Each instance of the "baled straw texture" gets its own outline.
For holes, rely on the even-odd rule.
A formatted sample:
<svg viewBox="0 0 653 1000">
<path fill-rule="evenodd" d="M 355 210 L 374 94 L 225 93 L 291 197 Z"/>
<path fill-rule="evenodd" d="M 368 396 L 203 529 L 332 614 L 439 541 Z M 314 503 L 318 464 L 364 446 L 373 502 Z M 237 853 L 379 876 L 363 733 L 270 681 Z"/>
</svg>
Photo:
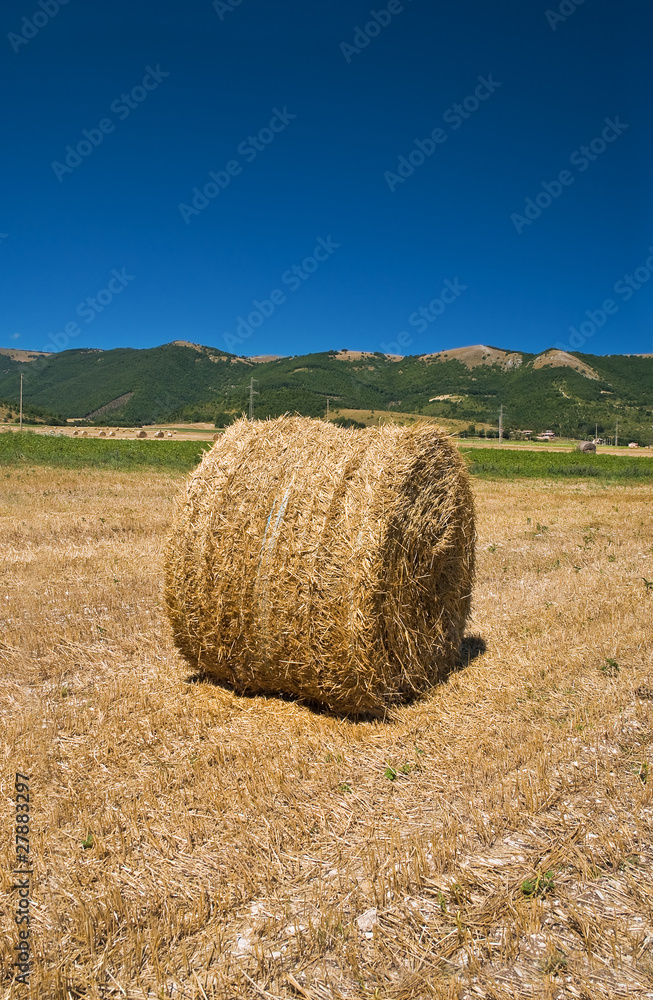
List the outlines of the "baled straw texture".
<svg viewBox="0 0 653 1000">
<path fill-rule="evenodd" d="M 202 674 L 227 683 L 239 692 L 289 693 L 347 714 L 384 715 L 391 706 L 412 697 L 445 676 L 457 659 L 471 600 L 475 536 L 473 499 L 465 464 L 447 438 L 428 425 L 408 428 L 389 425 L 367 430 L 346 430 L 324 422 L 298 416 L 263 422 L 238 421 L 229 428 L 192 473 L 178 507 L 166 559 L 165 600 L 177 647 Z"/>
</svg>

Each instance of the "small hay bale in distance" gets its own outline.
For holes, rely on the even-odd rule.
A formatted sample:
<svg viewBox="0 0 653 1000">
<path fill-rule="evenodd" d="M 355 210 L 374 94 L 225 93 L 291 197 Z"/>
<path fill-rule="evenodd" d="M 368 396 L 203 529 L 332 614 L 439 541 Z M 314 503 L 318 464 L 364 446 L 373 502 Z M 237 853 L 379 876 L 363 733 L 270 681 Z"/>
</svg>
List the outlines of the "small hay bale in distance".
<svg viewBox="0 0 653 1000">
<path fill-rule="evenodd" d="M 164 438 L 164 432 L 161 430 L 157 430 L 154 435 L 155 440 L 156 439 L 160 439 Z"/>
<path fill-rule="evenodd" d="M 576 446 L 576 450 L 583 453 L 596 453 L 596 445 L 592 442 L 585 441 L 580 443 Z"/>
<path fill-rule="evenodd" d="M 136 437 L 140 439 L 147 438 L 147 434 L 145 430 L 141 430 L 137 432 Z"/>
<path fill-rule="evenodd" d="M 457 660 L 470 607 L 474 567 L 475 527 L 473 496 L 465 463 L 449 439 L 429 425 L 402 427 L 390 424 L 363 430 L 343 429 L 320 420 L 288 416 L 261 422 L 237 421 L 224 432 L 189 478 L 178 503 L 173 531 L 167 546 L 164 597 L 176 645 L 200 675 L 224 682 L 240 693 L 284 693 L 319 703 L 344 714 L 384 716 L 391 707 L 415 696 L 446 676 Z"/>
</svg>

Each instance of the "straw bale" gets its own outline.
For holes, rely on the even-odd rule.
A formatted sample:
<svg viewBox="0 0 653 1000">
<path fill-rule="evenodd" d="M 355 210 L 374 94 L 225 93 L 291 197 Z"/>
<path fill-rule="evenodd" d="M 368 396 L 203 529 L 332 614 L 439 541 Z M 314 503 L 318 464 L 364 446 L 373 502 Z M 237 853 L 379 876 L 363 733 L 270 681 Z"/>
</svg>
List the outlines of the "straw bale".
<svg viewBox="0 0 653 1000">
<path fill-rule="evenodd" d="M 136 437 L 141 439 L 147 437 L 147 433 L 143 430 L 141 430 L 137 432 Z"/>
<path fill-rule="evenodd" d="M 474 567 L 474 504 L 466 467 L 450 441 L 431 426 L 400 427 L 392 424 L 361 430 L 343 429 L 324 421 L 288 416 L 265 422 L 239 421 L 229 427 L 190 476 L 179 501 L 166 555 L 165 601 L 176 645 L 200 674 L 228 684 L 238 692 L 285 693 L 322 704 L 341 713 L 383 716 L 392 706 L 415 696 L 443 678 L 456 662 L 470 607 Z"/>
<path fill-rule="evenodd" d="M 164 432 L 161 430 L 157 430 L 154 435 L 154 438 L 159 439 L 165 438 L 164 437 Z"/>
<path fill-rule="evenodd" d="M 596 453 L 596 445 L 592 442 L 583 441 L 579 443 L 575 449 L 579 451 L 585 453 Z"/>
</svg>

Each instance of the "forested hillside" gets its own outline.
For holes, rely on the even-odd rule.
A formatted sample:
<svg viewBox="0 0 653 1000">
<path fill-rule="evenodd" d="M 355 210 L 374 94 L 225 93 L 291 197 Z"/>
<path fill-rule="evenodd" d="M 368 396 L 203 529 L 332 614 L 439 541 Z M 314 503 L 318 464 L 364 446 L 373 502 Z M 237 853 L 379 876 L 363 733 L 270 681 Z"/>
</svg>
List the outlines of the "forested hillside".
<svg viewBox="0 0 653 1000">
<path fill-rule="evenodd" d="M 16 407 L 20 373 L 24 373 L 24 401 L 32 410 L 109 425 L 132 425 L 184 419 L 227 422 L 248 407 L 250 379 L 255 378 L 255 414 L 261 418 L 289 411 L 321 417 L 329 396 L 331 408 L 395 410 L 466 421 L 472 424 L 497 424 L 499 408 L 503 405 L 505 429 L 553 430 L 556 434 L 581 438 L 600 433 L 613 434 L 618 420 L 621 439 L 653 444 L 653 358 L 646 356 L 597 356 L 550 351 L 538 356 L 483 346 L 399 359 L 381 354 L 335 351 L 260 361 L 231 355 L 213 348 L 178 342 L 147 350 L 116 349 L 111 351 L 73 350 L 27 360 L 11 351 L 0 352 L 0 398 Z"/>
</svg>

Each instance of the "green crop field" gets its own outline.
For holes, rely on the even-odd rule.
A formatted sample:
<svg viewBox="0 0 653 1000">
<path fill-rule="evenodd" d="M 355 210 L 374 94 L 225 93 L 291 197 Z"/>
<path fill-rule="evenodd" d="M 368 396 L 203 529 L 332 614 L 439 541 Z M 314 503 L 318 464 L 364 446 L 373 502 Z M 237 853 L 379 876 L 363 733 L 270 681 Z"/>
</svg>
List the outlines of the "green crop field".
<svg viewBox="0 0 653 1000">
<path fill-rule="evenodd" d="M 571 478 L 601 480 L 613 482 L 653 482 L 653 459 L 624 456 L 593 454 L 585 455 L 575 452 L 568 453 L 516 450 L 502 450 L 495 448 L 460 448 L 468 462 L 471 475 L 486 479 L 515 479 L 520 478 L 543 479 L 567 479 Z"/>
<path fill-rule="evenodd" d="M 32 464 L 71 469 L 104 468 L 125 471 L 150 468 L 168 469 L 175 472 L 188 472 L 200 461 L 203 451 L 211 446 L 206 442 L 194 441 L 82 440 L 60 437 L 48 437 L 25 431 L 22 435 L 10 433 L 0 434 L 0 465 Z M 461 452 L 466 457 L 472 476 L 487 479 L 586 479 L 631 483 L 653 482 L 653 458 L 607 455 L 582 455 L 576 452 L 566 453 L 470 447 L 462 447 Z"/>
<path fill-rule="evenodd" d="M 28 464 L 47 465 L 66 469 L 101 468 L 122 471 L 141 469 L 167 469 L 180 472 L 190 471 L 200 460 L 203 452 L 208 446 L 206 442 L 192 441 L 88 440 L 73 440 L 63 437 L 48 437 L 28 432 L 22 434 L 12 433 L 0 434 L 0 465 Z"/>
</svg>

